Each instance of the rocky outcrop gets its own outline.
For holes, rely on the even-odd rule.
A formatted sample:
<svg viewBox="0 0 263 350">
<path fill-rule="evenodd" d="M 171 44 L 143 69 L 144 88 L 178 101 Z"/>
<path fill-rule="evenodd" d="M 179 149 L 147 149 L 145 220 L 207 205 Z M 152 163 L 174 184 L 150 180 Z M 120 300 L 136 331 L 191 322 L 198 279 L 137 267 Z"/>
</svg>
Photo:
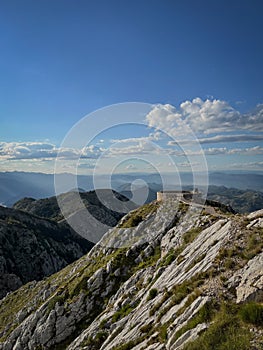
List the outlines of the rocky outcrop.
<svg viewBox="0 0 263 350">
<path fill-rule="evenodd" d="M 236 288 L 237 299 L 237 303 L 244 302 L 251 300 L 258 302 L 263 302 L 263 252 L 249 261 L 242 269 L 238 270 L 235 274 L 230 280 L 231 285 Z"/>
<path fill-rule="evenodd" d="M 129 214 L 123 218 L 116 228 L 110 230 L 88 254 L 46 280 L 24 286 L 15 293 L 9 294 L 0 303 L 0 322 L 1 350 L 61 349 L 118 350 L 128 349 L 139 350 L 176 350 L 185 348 L 189 342 L 194 342 L 206 334 L 206 331 L 217 324 L 217 314 L 223 311 L 225 303 L 234 304 L 247 301 L 253 296 L 253 300 L 259 300 L 254 291 L 262 291 L 262 253 L 255 251 L 254 246 L 248 244 L 249 238 L 257 243 L 261 236 L 258 228 L 250 227 L 246 217 L 216 212 L 216 215 L 208 214 L 209 209 L 201 214 L 199 208 L 189 209 L 186 204 L 170 203 L 164 206 L 160 204 L 151 204 Z M 251 332 L 254 349 L 260 349 L 259 341 L 253 338 L 253 330 L 249 324 L 246 329 L 242 322 L 243 332 Z M 19 299 L 19 306 L 13 310 L 7 308 Z M 137 226 L 133 228 L 126 227 L 128 222 L 136 222 Z M 220 323 L 221 331 L 227 331 L 228 327 Z M 238 322 L 238 313 L 235 319 Z"/>
</svg>

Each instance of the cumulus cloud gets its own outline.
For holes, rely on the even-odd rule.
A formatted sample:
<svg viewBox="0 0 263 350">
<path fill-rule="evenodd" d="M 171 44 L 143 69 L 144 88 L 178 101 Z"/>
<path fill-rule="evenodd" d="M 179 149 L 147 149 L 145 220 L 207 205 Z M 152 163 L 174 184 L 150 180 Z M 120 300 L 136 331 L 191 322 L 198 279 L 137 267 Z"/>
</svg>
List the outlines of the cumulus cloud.
<svg viewBox="0 0 263 350">
<path fill-rule="evenodd" d="M 28 159 L 32 158 L 36 159 L 41 158 L 51 158 L 56 156 L 55 150 L 55 146 L 51 144 L 47 143 L 35 142 L 10 142 L 8 143 L 3 141 L 0 145 L 0 159 Z"/>
<path fill-rule="evenodd" d="M 109 142 L 114 143 L 123 144 L 123 143 L 127 144 L 128 143 L 135 143 L 144 142 L 157 141 L 161 139 L 161 133 L 157 131 L 158 132 L 152 133 L 150 133 L 149 136 L 141 137 L 136 137 L 121 139 L 113 139 Z"/>
<path fill-rule="evenodd" d="M 187 132 L 187 127 L 189 127 L 194 133 L 207 134 L 247 130 L 247 131 L 263 132 L 263 104 L 257 106 L 257 108 L 251 113 L 242 114 L 225 101 L 214 99 L 212 100 L 208 99 L 204 101 L 200 98 L 196 98 L 191 101 L 186 101 L 182 103 L 178 109 L 168 104 L 164 105 L 156 105 L 146 117 L 146 121 L 150 127 L 155 127 L 168 133 L 173 136 L 180 137 L 182 134 Z"/>
<path fill-rule="evenodd" d="M 186 123 L 196 132 L 207 133 L 219 132 L 236 129 L 240 122 L 241 114 L 227 103 L 226 101 L 216 100 L 217 99 L 211 100 L 207 99 L 206 102 L 199 98 L 196 98 L 191 101 L 186 101 L 181 104 L 180 107 L 182 115 Z"/>
<path fill-rule="evenodd" d="M 53 159 L 57 157 L 64 159 L 76 159 L 80 158 L 89 159 L 89 158 L 94 159 L 99 157 L 103 151 L 103 149 L 99 147 L 92 145 L 84 148 L 80 150 L 76 149 L 66 148 L 58 148 L 54 145 L 49 143 L 33 142 L 0 142 L 0 160 L 13 160 L 40 159 L 44 160 L 49 159 Z"/>
<path fill-rule="evenodd" d="M 102 148 L 94 145 L 90 145 L 91 146 L 84 147 L 81 151 L 81 153 L 80 157 L 82 158 L 95 159 L 101 156 L 101 154 L 106 150 Z"/>
<path fill-rule="evenodd" d="M 39 142 L 35 143 L 31 142 L 25 142 L 21 143 L 17 142 L 13 142 L 9 143 L 5 142 L 0 143 L 0 160 L 39 160 L 43 161 L 48 159 L 51 160 L 56 158 L 65 160 L 84 159 L 97 159 L 102 156 L 106 158 L 120 156 L 126 156 L 146 154 L 158 154 L 167 153 L 167 150 L 160 148 L 154 143 L 148 140 L 150 139 L 146 137 L 144 138 L 139 138 L 129 139 L 126 143 L 126 140 L 121 140 L 107 149 L 96 145 L 90 145 L 81 149 L 67 148 L 59 148 L 52 144 L 48 144 Z"/>
</svg>

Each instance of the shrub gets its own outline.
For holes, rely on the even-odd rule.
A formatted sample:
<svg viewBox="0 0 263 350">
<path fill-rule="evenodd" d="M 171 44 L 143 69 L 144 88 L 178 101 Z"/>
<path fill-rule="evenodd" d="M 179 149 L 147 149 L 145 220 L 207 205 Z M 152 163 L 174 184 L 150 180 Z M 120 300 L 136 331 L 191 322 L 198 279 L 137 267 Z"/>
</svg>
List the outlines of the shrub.
<svg viewBox="0 0 263 350">
<path fill-rule="evenodd" d="M 159 291 L 155 288 L 152 288 L 149 292 L 147 300 L 148 301 L 155 298 L 157 296 L 158 292 Z"/>
<path fill-rule="evenodd" d="M 149 332 L 152 328 L 152 324 L 150 323 L 148 324 L 147 324 L 141 327 L 140 330 L 142 333 L 149 333 Z"/>
<path fill-rule="evenodd" d="M 133 267 L 133 273 L 137 272 L 137 271 L 142 269 L 143 268 L 147 268 L 147 267 L 155 265 L 160 258 L 161 256 L 161 252 L 160 247 L 159 245 L 155 247 L 153 254 L 141 262 L 137 265 Z"/>
</svg>

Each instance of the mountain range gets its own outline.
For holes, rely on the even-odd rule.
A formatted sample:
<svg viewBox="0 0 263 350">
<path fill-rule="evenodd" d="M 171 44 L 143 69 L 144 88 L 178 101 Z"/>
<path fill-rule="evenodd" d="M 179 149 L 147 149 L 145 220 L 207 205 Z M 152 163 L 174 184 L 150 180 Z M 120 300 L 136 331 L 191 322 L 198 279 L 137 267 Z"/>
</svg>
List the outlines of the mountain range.
<svg viewBox="0 0 263 350">
<path fill-rule="evenodd" d="M 26 172 L 0 172 L 0 204 L 7 206 L 11 206 L 19 200 L 25 197 L 30 197 L 38 199 L 49 197 L 55 195 L 54 180 L 54 174 L 49 174 Z M 232 187 L 243 190 L 262 191 L 263 175 L 255 173 L 225 173 L 211 172 L 209 175 L 209 184 L 219 186 Z M 151 190 L 158 190 L 152 185 L 162 187 L 162 179 L 160 175 L 156 174 L 113 174 L 111 178 L 111 187 L 118 192 L 124 191 L 123 186 L 127 189 L 127 185 L 132 183 L 139 178 L 147 183 Z M 89 175 L 79 175 L 77 178 L 77 186 L 73 186 L 74 175 L 67 173 L 57 175 L 57 182 L 59 185 L 57 189 L 58 194 L 67 192 L 78 186 L 85 191 L 89 191 L 94 189 L 93 182 L 93 177 Z M 180 173 L 180 178 L 182 186 L 191 186 L 193 182 L 192 174 L 186 173 Z M 105 184 L 107 183 L 108 177 L 104 175 L 98 175 L 96 179 L 97 184 L 96 188 L 105 188 Z M 172 188 L 175 182 L 174 175 L 167 175 L 166 178 Z M 203 177 L 201 173 L 199 179 L 203 183 Z M 199 188 L 199 183 L 195 185 Z"/>
</svg>

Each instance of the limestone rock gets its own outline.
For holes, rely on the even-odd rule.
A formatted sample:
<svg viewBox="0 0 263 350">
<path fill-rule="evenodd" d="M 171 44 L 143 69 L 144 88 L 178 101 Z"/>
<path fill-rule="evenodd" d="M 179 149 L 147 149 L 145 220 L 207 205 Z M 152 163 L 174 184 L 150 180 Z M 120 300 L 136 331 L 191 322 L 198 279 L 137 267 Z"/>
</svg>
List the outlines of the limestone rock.
<svg viewBox="0 0 263 350">
<path fill-rule="evenodd" d="M 229 281 L 230 285 L 236 286 L 237 303 L 243 302 L 251 300 L 262 302 L 263 300 L 263 253 L 261 253 L 248 262 L 246 266 L 242 269 L 238 271 L 234 275 Z"/>
</svg>

